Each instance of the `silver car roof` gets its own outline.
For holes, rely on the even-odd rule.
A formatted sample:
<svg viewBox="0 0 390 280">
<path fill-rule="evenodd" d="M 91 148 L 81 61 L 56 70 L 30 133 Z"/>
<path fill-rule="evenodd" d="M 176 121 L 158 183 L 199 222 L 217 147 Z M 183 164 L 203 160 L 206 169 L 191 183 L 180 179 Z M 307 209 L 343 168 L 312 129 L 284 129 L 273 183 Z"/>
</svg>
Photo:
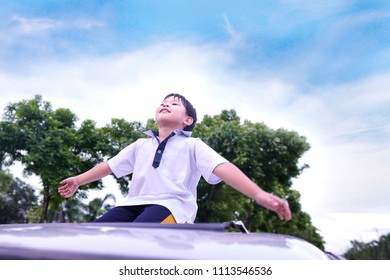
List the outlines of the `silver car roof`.
<svg viewBox="0 0 390 280">
<path fill-rule="evenodd" d="M 97 223 L 84 223 L 80 224 L 62 223 L 38 224 L 20 224 L 0 225 L 0 258 L 5 259 L 142 259 L 214 259 L 259 260 L 263 259 L 272 260 L 305 260 L 310 259 L 325 260 L 329 259 L 328 255 L 310 243 L 299 238 L 287 235 L 272 233 L 248 233 L 241 223 L 227 222 L 229 223 L 205 224 L 177 224 Z M 227 230 L 227 228 L 238 228 L 241 232 Z"/>
</svg>

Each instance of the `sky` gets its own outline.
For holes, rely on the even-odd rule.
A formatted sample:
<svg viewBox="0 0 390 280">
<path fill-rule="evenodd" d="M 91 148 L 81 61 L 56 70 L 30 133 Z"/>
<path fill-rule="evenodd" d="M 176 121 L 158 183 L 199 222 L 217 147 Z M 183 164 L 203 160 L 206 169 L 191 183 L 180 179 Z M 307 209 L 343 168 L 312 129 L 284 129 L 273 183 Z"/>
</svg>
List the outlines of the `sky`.
<svg viewBox="0 0 390 280">
<path fill-rule="evenodd" d="M 89 119 L 96 121 L 97 126 L 105 126 L 113 118 L 144 122 L 153 117 L 155 109 L 166 94 L 176 92 L 185 95 L 196 108 L 200 119 L 205 115 L 216 115 L 225 109 L 234 109 L 243 121 L 262 122 L 272 128 L 283 128 L 294 131 L 307 138 L 311 148 L 302 158 L 300 164 L 307 163 L 310 167 L 293 181 L 293 188 L 300 192 L 302 209 L 311 216 L 312 222 L 324 238 L 326 249 L 336 253 L 343 253 L 349 248 L 351 240 L 369 242 L 390 231 L 390 1 L 353 1 L 345 0 L 311 1 L 307 0 L 187 1 L 174 0 L 158 1 L 100 1 L 96 0 L 78 1 L 12 1 L 0 0 L 0 113 L 8 104 L 30 99 L 38 93 L 55 108 L 68 108 L 78 116 L 80 122 Z M 118 193 L 117 187 L 108 181 L 107 192 Z"/>
</svg>

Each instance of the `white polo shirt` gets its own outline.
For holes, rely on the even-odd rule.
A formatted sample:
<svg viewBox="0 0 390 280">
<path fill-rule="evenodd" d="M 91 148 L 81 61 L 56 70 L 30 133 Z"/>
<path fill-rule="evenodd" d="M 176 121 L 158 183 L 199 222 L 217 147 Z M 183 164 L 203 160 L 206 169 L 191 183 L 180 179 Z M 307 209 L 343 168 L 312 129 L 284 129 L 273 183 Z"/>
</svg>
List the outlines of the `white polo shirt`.
<svg viewBox="0 0 390 280">
<path fill-rule="evenodd" d="M 197 198 L 197 194 L 196 189 L 201 176 L 210 184 L 217 184 L 222 180 L 214 175 L 213 171 L 216 166 L 227 161 L 227 160 L 198 138 L 190 137 L 192 132 L 180 130 L 175 130 L 175 135 L 168 140 L 161 158 L 160 165 L 156 168 L 152 166 L 156 151 L 160 143 L 159 139 L 150 131 L 144 132 L 152 138 L 145 138 L 139 139 L 125 148 L 115 156 L 107 161 L 112 171 L 117 178 L 133 173 L 132 179 L 127 199 L 117 204 L 116 206 L 122 206 L 152 204 L 157 204 L 167 207 L 171 212 L 178 223 L 193 223 L 195 219 L 198 207 L 196 202 Z"/>
</svg>

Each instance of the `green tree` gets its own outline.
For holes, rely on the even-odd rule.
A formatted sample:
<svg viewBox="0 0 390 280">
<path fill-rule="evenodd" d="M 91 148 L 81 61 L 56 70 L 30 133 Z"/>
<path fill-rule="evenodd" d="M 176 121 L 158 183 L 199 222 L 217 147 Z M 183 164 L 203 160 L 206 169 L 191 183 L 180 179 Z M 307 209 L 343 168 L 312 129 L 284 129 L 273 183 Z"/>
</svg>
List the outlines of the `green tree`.
<svg viewBox="0 0 390 280">
<path fill-rule="evenodd" d="M 6 172 L 0 170 L 0 223 L 24 223 L 28 221 L 26 214 L 29 209 L 37 204 L 37 196 L 35 195 L 33 187 L 25 183 L 18 178 L 14 179 L 12 175 Z"/>
<path fill-rule="evenodd" d="M 234 110 L 224 110 L 221 114 L 213 117 L 205 116 L 202 122 L 195 128 L 194 135 L 201 138 L 224 157 L 236 165 L 250 178 L 265 190 L 282 197 L 287 197 L 293 214 L 293 219 L 287 223 L 279 221 L 276 215 L 270 211 L 263 211 L 254 201 L 243 196 L 224 183 L 211 186 L 202 179 L 198 187 L 198 201 L 199 207 L 197 222 L 215 222 L 236 219 L 242 220 L 248 229 L 252 231 L 260 231 L 286 233 L 303 238 L 323 249 L 324 243 L 316 228 L 312 225 L 310 216 L 302 211 L 299 201 L 301 195 L 295 190 L 291 189 L 292 179 L 297 177 L 308 165 L 299 166 L 298 162 L 301 157 L 310 147 L 305 138 L 292 131 L 288 131 L 284 129 L 270 129 L 265 124 L 246 121 L 242 123 Z"/>
<path fill-rule="evenodd" d="M 59 182 L 64 178 L 85 170 L 104 159 L 104 154 L 107 149 L 107 143 L 102 136 L 102 131 L 96 129 L 94 123 L 89 120 L 84 121 L 78 131 L 75 125 L 77 116 L 68 109 L 61 108 L 53 110 L 50 103 L 43 101 L 41 96 L 37 95 L 32 99 L 10 104 L 5 109 L 3 120 L 0 124 L 0 140 L 1 144 L 0 153 L 0 163 L 10 165 L 18 161 L 24 165 L 24 172 L 28 175 L 35 174 L 40 177 L 42 185 L 41 196 L 41 212 L 35 209 L 35 213 L 40 213 L 40 222 L 48 221 L 48 209 L 57 210 L 63 200 L 57 193 Z M 90 187 L 102 187 L 101 181 L 90 185 Z M 85 191 L 79 191 L 78 196 L 85 197 Z"/>
<path fill-rule="evenodd" d="M 127 122 L 122 119 L 112 119 L 110 124 L 102 128 L 97 128 L 95 122 L 91 120 L 84 120 L 78 129 L 76 126 L 77 116 L 68 109 L 62 108 L 53 110 L 50 103 L 43 100 L 39 94 L 32 99 L 10 104 L 5 109 L 3 120 L 0 124 L 0 164 L 11 165 L 17 162 L 21 162 L 27 175 L 35 174 L 40 177 L 42 185 L 40 208 L 34 207 L 28 213 L 31 221 L 48 222 L 55 220 L 76 221 L 80 219 L 78 214 L 72 212 L 69 204 L 74 203 L 73 208 L 78 209 L 77 202 L 70 200 L 64 203 L 64 199 L 58 195 L 57 190 L 62 179 L 82 173 L 117 153 L 127 145 L 142 136 L 143 126 L 138 122 Z M 79 189 L 75 198 L 86 198 L 89 189 L 100 189 L 104 187 L 101 179 Z M 127 192 L 130 177 L 117 179 L 122 192 Z M 55 212 L 66 206 L 68 216 L 64 217 Z"/>
<path fill-rule="evenodd" d="M 345 258 L 351 260 L 390 260 L 390 234 L 383 235 L 377 240 L 366 243 L 355 240 L 351 241 L 352 246 L 344 255 Z"/>
<path fill-rule="evenodd" d="M 100 216 L 105 213 L 113 206 L 109 204 L 108 205 L 107 200 L 111 199 L 115 202 L 116 201 L 115 197 L 111 194 L 107 194 L 103 199 L 99 198 L 96 198 L 92 200 L 87 204 L 89 205 L 85 205 L 86 214 L 84 214 L 84 216 L 83 220 L 86 222 L 91 222 L 93 221 Z"/>
</svg>

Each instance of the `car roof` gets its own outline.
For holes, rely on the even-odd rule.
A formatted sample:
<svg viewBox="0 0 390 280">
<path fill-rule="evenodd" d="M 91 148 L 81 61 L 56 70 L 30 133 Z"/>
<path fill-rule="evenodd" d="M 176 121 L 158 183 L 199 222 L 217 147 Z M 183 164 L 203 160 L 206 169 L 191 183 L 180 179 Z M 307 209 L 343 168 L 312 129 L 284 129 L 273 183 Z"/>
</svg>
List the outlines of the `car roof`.
<svg viewBox="0 0 390 280">
<path fill-rule="evenodd" d="M 248 233 L 241 223 L 229 222 L 227 223 L 207 224 L 155 224 L 141 223 L 83 223 L 79 224 L 67 223 L 20 224 L 0 225 L 0 258 L 5 259 L 238 259 L 298 260 L 311 259 L 330 259 L 327 254 L 310 243 L 299 238 L 283 234 L 269 233 Z M 238 227 L 242 232 L 227 230 Z"/>
</svg>

